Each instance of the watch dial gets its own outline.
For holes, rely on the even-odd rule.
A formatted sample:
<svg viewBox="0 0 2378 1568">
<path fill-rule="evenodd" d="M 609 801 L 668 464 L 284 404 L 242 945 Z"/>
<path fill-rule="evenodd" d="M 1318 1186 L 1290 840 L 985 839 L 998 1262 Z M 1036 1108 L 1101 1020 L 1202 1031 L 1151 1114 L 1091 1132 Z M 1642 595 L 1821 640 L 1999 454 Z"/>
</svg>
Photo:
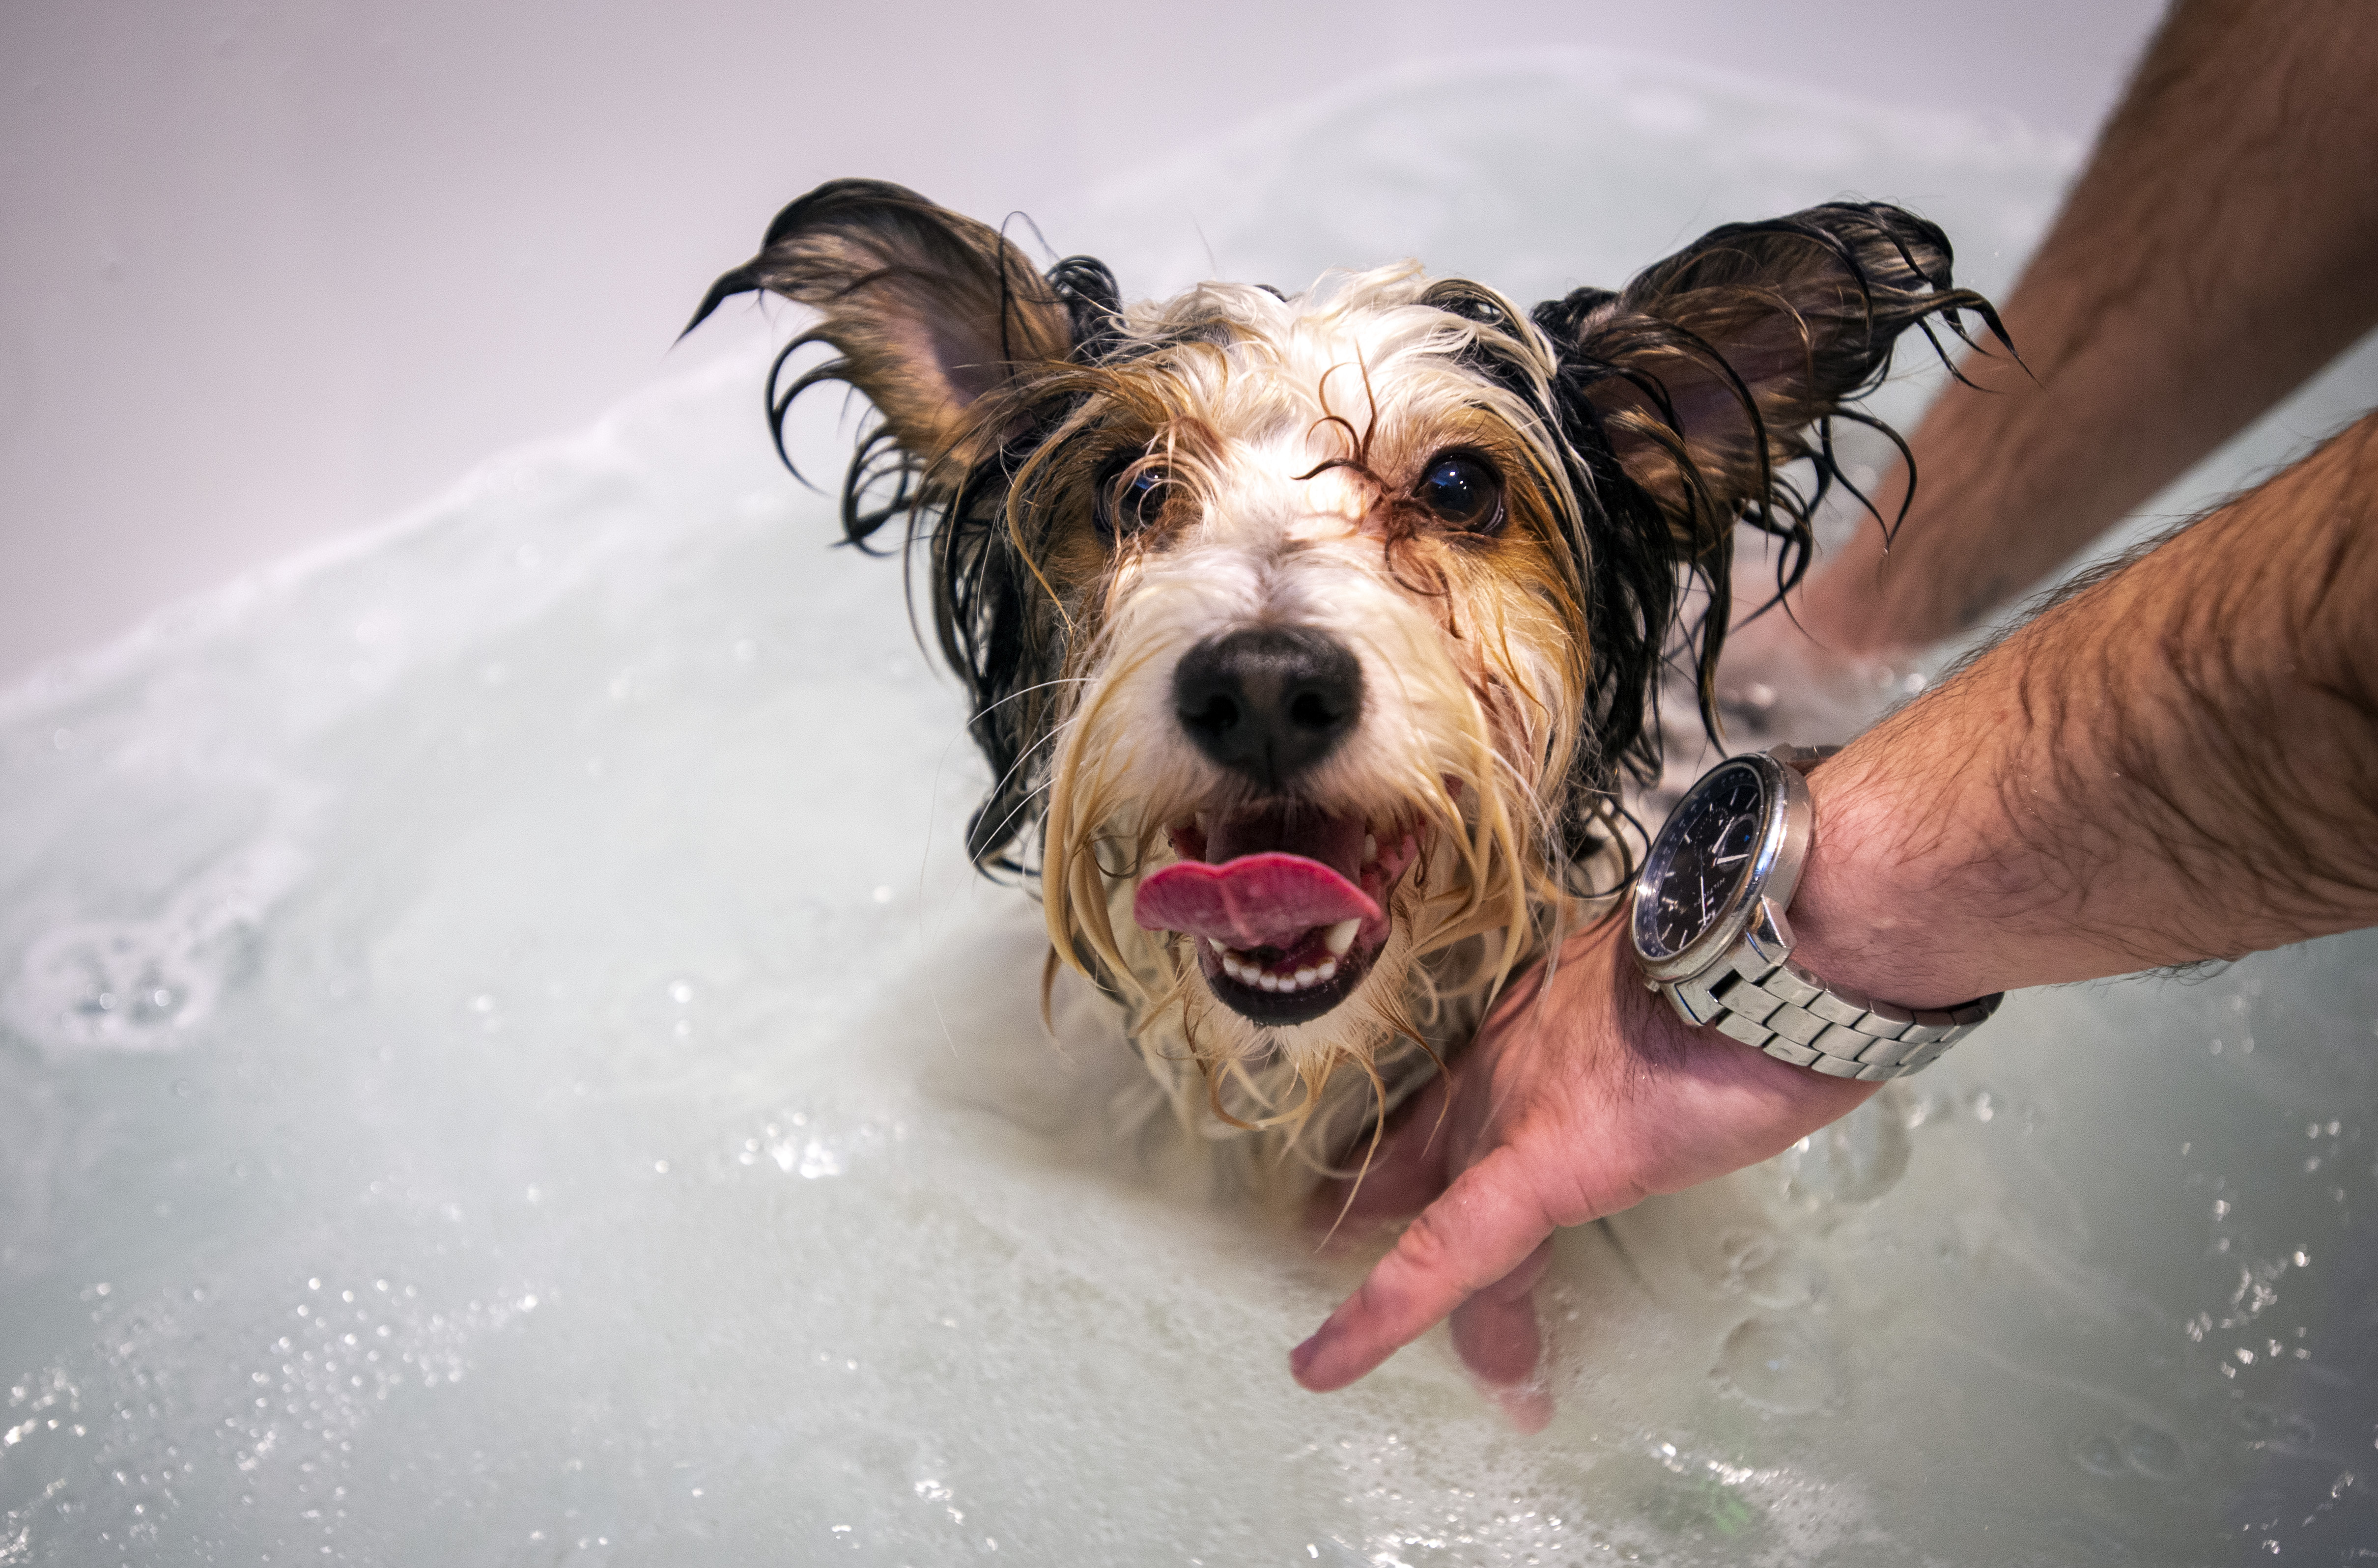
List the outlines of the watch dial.
<svg viewBox="0 0 2378 1568">
<path fill-rule="evenodd" d="M 1764 790 L 1759 772 L 1747 764 L 1724 770 L 1691 793 L 1661 832 L 1646 865 L 1634 914 L 1635 935 L 1639 947 L 1650 958 L 1671 958 L 1693 945 L 1734 903 L 1750 873 L 1765 818 Z"/>
</svg>

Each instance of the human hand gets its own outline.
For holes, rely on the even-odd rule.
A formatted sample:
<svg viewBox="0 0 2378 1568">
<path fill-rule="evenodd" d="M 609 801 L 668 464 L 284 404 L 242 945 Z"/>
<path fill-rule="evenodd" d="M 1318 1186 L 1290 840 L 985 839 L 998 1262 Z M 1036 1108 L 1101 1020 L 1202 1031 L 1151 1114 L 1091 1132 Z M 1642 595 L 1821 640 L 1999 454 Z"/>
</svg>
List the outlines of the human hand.
<svg viewBox="0 0 2378 1568">
<path fill-rule="evenodd" d="M 1317 1219 L 1375 1220 L 1421 1211 L 1386 1258 L 1290 1359 L 1296 1381 L 1316 1393 L 1338 1389 L 1361 1377 L 1450 1312 L 1457 1351 L 1522 1430 L 1537 1430 L 1550 1418 L 1550 1401 L 1527 1386 L 1542 1348 L 1531 1293 L 1548 1259 L 1551 1231 L 1620 1211 L 1653 1193 L 1679 1191 L 1769 1157 L 1861 1104 L 1879 1085 L 1826 1077 L 1788 1065 L 1709 1029 L 1690 1029 L 1644 987 L 1616 920 L 1571 938 L 1547 984 L 1541 965 L 1520 979 L 1493 1010 L 1471 1047 L 1407 1106 L 1362 1179 L 1327 1188 L 1315 1200 Z"/>
</svg>

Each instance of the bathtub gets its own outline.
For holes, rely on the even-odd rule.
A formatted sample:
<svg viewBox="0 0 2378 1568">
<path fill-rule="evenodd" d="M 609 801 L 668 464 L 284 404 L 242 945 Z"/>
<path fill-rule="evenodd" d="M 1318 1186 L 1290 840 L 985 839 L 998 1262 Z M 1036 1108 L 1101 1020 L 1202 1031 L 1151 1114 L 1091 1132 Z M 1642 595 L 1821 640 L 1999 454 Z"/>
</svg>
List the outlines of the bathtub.
<svg viewBox="0 0 2378 1568">
<path fill-rule="evenodd" d="M 913 640 L 895 564 L 835 547 L 834 505 L 775 466 L 750 354 L 663 387 L 570 441 L 492 458 L 437 500 L 352 545 L 243 581 L 0 702 L 0 1563 L 2213 1563 L 2378 1543 L 2378 938 L 2355 933 L 2193 976 L 2018 994 L 1974 1043 L 1766 1166 L 1561 1236 L 1543 1302 L 1555 1419 L 1521 1437 L 1471 1389 L 1439 1329 L 1342 1394 L 1300 1393 L 1284 1357 L 1362 1275 L 1109 1131 L 1139 1071 L 1123 1059 L 1060 1055 L 1039 1022 L 1037 908 L 964 867 L 959 829 L 983 781 L 957 695 Z M 1964 281 L 2003 293 L 2080 156 L 2070 142 L 1803 96 L 1675 67 L 1583 57 L 1411 72 L 1358 84 L 1039 217 L 1056 246 L 1104 254 L 1135 294 L 1216 274 L 1286 284 L 1409 254 L 1533 299 L 1624 276 L 1708 227 L 1847 195 L 1901 201 L 1949 228 Z M 2378 399 L 2378 357 L 2365 347 L 2156 502 L 2132 535 L 2229 489 Z M 806 471 L 836 473 L 849 425 L 820 398 L 792 432 Z M 1887 387 L 1883 412 L 1909 424 L 1937 377 Z"/>
</svg>

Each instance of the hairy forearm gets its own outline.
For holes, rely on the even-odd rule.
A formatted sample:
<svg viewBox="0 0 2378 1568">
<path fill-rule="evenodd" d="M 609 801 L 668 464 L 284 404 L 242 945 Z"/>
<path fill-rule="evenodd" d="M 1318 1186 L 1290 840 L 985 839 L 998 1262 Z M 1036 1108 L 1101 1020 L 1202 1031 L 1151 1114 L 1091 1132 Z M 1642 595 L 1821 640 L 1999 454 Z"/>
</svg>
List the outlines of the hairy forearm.
<svg viewBox="0 0 2378 1568">
<path fill-rule="evenodd" d="M 1947 388 L 1913 438 L 1919 485 L 1904 529 L 1886 556 L 1880 530 L 1865 529 L 1809 582 L 1799 613 L 1819 640 L 1844 653 L 1880 653 L 1923 646 L 1972 625 L 2052 570 L 2378 323 L 2378 13 L 2363 0 L 2182 0 L 2154 41 L 2093 159 L 2001 314 L 2027 366 L 1974 355 L 1963 368 L 1976 385 Z M 1904 491 L 1904 472 L 1884 483 L 1886 511 Z"/>
<path fill-rule="evenodd" d="M 1793 913 L 1804 964 L 1828 979 L 1912 1005 L 1939 1005 L 1999 989 L 2081 979 L 2239 953 L 2378 922 L 2378 414 L 2363 419 L 2287 473 L 2062 599 L 1928 695 L 1877 727 L 1810 777 L 1820 828 Z"/>
</svg>

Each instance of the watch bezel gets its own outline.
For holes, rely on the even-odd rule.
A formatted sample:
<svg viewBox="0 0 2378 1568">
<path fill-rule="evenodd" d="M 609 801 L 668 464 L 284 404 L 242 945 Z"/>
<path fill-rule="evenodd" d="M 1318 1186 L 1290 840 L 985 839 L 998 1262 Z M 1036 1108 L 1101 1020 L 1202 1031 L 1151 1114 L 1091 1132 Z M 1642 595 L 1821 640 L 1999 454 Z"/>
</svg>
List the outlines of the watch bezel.
<svg viewBox="0 0 2378 1568">
<path fill-rule="evenodd" d="M 1655 837 L 1632 887 L 1627 912 L 1629 939 L 1645 975 L 1657 984 L 1687 980 L 1713 966 L 1731 951 L 1759 916 L 1762 902 L 1771 901 L 1778 916 L 1789 905 L 1813 835 L 1814 813 L 1809 791 L 1798 770 L 1764 751 L 1732 756 L 1708 771 L 1680 799 Z M 1748 873 L 1727 904 L 1694 941 L 1675 954 L 1659 958 L 1644 951 L 1636 915 L 1642 900 L 1654 895 L 1651 868 L 1662 864 L 1661 846 L 1687 817 L 1687 807 L 1716 787 L 1729 772 L 1745 766 L 1755 772 L 1760 784 L 1762 819 L 1758 848 Z"/>
</svg>

